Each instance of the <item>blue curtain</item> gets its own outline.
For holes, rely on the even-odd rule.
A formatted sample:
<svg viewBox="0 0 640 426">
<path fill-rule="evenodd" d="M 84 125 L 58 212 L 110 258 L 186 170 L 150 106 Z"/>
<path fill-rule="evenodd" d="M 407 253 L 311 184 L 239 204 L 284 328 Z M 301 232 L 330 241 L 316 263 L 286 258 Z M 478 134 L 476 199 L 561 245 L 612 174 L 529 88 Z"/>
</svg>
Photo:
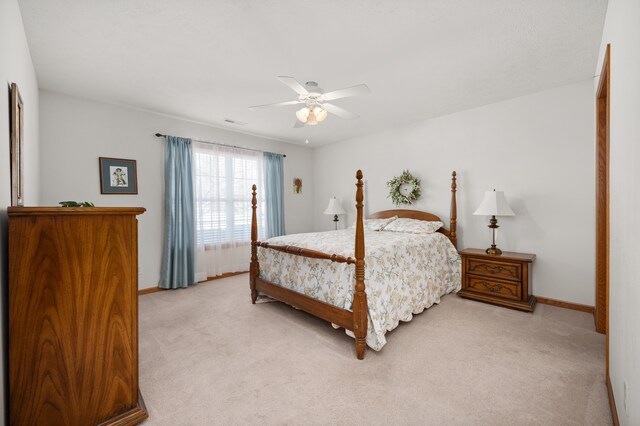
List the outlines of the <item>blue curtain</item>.
<svg viewBox="0 0 640 426">
<path fill-rule="evenodd" d="M 265 181 L 266 215 L 268 234 L 269 238 L 285 234 L 284 219 L 284 185 L 283 156 L 279 154 L 264 152 L 265 174 Z"/>
<path fill-rule="evenodd" d="M 165 177 L 165 230 L 163 250 L 163 257 L 159 287 L 167 289 L 183 288 L 195 282 L 195 258 L 194 205 L 192 165 L 192 139 L 171 136 L 167 136 L 164 167 Z"/>
</svg>

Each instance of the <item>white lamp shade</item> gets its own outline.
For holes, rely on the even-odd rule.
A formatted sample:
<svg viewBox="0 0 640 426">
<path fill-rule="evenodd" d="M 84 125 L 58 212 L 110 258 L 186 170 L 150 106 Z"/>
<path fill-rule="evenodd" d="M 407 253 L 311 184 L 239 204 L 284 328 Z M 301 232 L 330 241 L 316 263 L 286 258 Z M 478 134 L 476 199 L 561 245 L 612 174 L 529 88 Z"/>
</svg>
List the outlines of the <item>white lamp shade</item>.
<svg viewBox="0 0 640 426">
<path fill-rule="evenodd" d="M 335 197 L 334 197 L 329 200 L 329 204 L 324 212 L 324 214 L 329 215 L 339 215 L 346 214 L 346 212 Z"/>
<path fill-rule="evenodd" d="M 484 198 L 481 204 L 473 214 L 475 215 L 496 216 L 514 216 L 515 214 L 510 207 L 507 202 L 503 191 L 494 191 L 485 192 Z"/>
<path fill-rule="evenodd" d="M 296 115 L 299 121 L 303 122 L 301 123 L 306 123 L 309 115 L 310 111 L 308 108 L 304 107 L 303 108 L 297 111 L 296 110 Z"/>
<path fill-rule="evenodd" d="M 310 110 L 307 119 L 306 124 L 310 126 L 317 125 L 318 123 L 317 117 L 316 116 L 314 110 Z"/>
<path fill-rule="evenodd" d="M 318 122 L 321 122 L 325 120 L 327 116 L 327 111 L 319 107 L 315 107 L 313 111 L 314 111 L 314 115 L 315 115 Z"/>
</svg>

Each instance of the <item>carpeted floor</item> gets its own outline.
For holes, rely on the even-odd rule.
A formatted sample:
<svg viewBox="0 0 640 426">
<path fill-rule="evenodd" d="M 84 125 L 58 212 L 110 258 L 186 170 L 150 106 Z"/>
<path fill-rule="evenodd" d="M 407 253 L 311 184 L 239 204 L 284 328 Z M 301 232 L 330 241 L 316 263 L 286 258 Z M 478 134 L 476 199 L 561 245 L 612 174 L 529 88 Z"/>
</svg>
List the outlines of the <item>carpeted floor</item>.
<svg viewBox="0 0 640 426">
<path fill-rule="evenodd" d="M 140 388 L 151 416 L 144 425 L 318 424 L 372 425 L 607 425 L 612 423 L 604 377 L 605 337 L 595 333 L 592 315 L 539 304 L 533 315 L 462 299 L 453 295 L 387 334 L 389 343 L 379 352 L 368 349 L 364 362 L 355 359 L 354 340 L 324 322 L 280 303 L 251 305 L 247 273 L 181 290 L 155 293 L 139 297 L 140 327 Z"/>
</svg>

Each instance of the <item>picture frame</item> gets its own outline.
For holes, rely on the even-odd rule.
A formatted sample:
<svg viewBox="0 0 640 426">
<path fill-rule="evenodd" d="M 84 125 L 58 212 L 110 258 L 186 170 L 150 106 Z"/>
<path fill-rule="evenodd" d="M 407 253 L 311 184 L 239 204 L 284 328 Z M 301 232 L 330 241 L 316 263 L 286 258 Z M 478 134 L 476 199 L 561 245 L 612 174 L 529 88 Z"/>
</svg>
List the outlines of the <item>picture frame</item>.
<svg viewBox="0 0 640 426">
<path fill-rule="evenodd" d="M 138 194 L 137 179 L 137 167 L 136 160 L 105 157 L 99 157 L 101 194 Z"/>
<path fill-rule="evenodd" d="M 23 164 L 24 118 L 24 105 L 18 87 L 16 83 L 11 83 L 10 88 L 10 154 L 11 206 L 24 206 L 24 177 Z"/>
</svg>

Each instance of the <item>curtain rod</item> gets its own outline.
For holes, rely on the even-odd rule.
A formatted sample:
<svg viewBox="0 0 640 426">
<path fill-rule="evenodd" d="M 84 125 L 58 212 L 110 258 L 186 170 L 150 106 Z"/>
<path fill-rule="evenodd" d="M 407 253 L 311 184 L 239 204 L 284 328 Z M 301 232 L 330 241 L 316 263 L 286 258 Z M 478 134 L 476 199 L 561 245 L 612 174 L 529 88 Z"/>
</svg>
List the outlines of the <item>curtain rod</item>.
<svg viewBox="0 0 640 426">
<path fill-rule="evenodd" d="M 269 152 L 260 150 L 247 148 L 239 146 L 224 144 L 215 142 L 207 141 L 202 140 L 192 139 L 192 141 L 203 143 L 216 145 L 241 149 L 257 152 Z M 166 137 L 167 135 L 159 133 L 156 133 L 155 136 L 159 138 L 162 137 Z M 282 154 L 283 157 L 286 157 L 286 154 Z"/>
</svg>

